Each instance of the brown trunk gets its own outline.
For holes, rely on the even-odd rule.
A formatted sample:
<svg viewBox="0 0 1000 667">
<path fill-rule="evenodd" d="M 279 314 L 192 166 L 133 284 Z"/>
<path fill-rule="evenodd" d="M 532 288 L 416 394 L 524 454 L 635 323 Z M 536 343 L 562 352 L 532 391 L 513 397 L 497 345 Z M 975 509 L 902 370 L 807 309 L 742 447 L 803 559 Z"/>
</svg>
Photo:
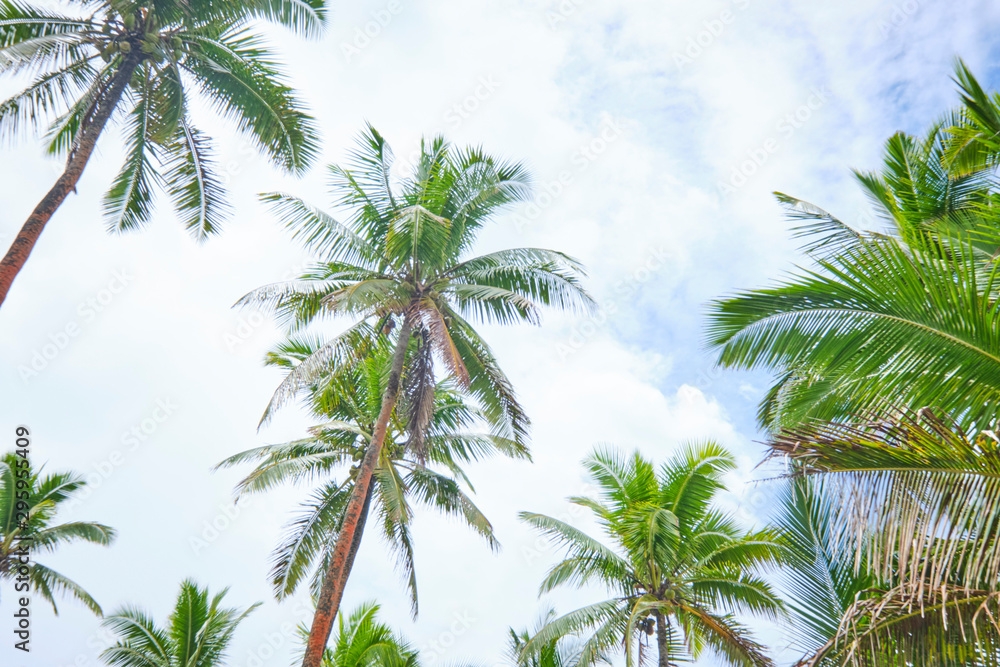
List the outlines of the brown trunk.
<svg viewBox="0 0 1000 667">
<path fill-rule="evenodd" d="M 658 667 L 670 667 L 670 650 L 668 642 L 666 619 L 662 612 L 656 612 L 656 624 L 658 651 Z"/>
<path fill-rule="evenodd" d="M 22 227 L 0 264 L 0 307 L 5 300 L 14 280 L 25 264 L 44 227 L 58 208 L 77 184 L 96 146 L 97 141 L 107 122 L 120 100 L 132 76 L 142 59 L 142 54 L 132 54 L 126 58 L 99 100 L 94 106 L 89 119 L 84 119 L 85 125 L 80 131 L 76 145 L 70 152 L 64 171 L 53 186 L 34 209 Z"/>
<path fill-rule="evenodd" d="M 374 489 L 373 485 L 369 484 L 368 490 L 357 526 L 352 537 L 351 547 L 344 566 L 344 577 L 346 581 L 352 570 L 356 555 L 359 549 L 362 539 L 366 524 Z"/>
<path fill-rule="evenodd" d="M 397 400 L 402 372 L 412 325 L 408 315 L 404 320 L 395 349 L 387 385 L 371 442 L 360 465 L 338 538 L 321 589 L 302 665 L 304 667 L 319 667 L 344 591 L 349 573 L 360 539 L 355 540 L 365 508 L 373 474 L 383 447 L 390 417 Z"/>
</svg>

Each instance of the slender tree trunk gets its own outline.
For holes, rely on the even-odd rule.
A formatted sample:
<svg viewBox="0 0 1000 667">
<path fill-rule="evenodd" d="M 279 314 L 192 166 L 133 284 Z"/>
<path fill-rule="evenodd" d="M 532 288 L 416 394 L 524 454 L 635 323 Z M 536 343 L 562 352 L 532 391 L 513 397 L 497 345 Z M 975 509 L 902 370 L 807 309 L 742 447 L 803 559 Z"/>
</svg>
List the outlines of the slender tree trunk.
<svg viewBox="0 0 1000 667">
<path fill-rule="evenodd" d="M 302 665 L 304 667 L 319 667 L 344 591 L 359 539 L 355 539 L 366 504 L 373 474 L 383 447 L 390 417 L 397 401 L 401 377 L 412 326 L 408 314 L 400 329 L 381 409 L 370 444 L 360 465 L 338 538 L 321 589 Z"/>
<path fill-rule="evenodd" d="M 78 182 L 96 146 L 97 141 L 107 122 L 119 102 L 135 70 L 143 58 L 140 52 L 128 55 L 104 92 L 94 106 L 92 113 L 79 133 L 76 145 L 71 151 L 62 175 L 34 209 L 15 238 L 10 248 L 0 263 L 0 307 L 5 300 L 14 280 L 25 264 L 44 227 Z"/>
<path fill-rule="evenodd" d="M 658 667 L 671 667 L 670 658 L 670 649 L 668 641 L 666 618 L 662 612 L 656 612 L 656 625 L 658 652 Z"/>
<path fill-rule="evenodd" d="M 344 580 L 348 579 L 353 567 L 356 555 L 360 547 L 368 516 L 372 499 L 374 489 L 374 485 L 370 484 L 368 489 L 356 529 L 352 538 L 351 545 L 344 567 Z"/>
</svg>

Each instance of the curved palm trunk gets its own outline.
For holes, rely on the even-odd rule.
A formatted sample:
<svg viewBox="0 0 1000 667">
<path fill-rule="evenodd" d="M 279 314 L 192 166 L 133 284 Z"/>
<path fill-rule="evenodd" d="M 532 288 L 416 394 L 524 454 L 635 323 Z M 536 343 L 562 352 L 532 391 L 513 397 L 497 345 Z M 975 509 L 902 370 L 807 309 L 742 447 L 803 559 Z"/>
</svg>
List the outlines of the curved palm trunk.
<svg viewBox="0 0 1000 667">
<path fill-rule="evenodd" d="M 371 442 L 360 465 L 338 538 L 321 589 L 303 660 L 302 667 L 320 667 L 323 653 L 330 635 L 359 543 L 363 524 L 361 520 L 368 504 L 372 477 L 383 447 L 390 417 L 398 397 L 402 372 L 412 326 L 408 315 L 402 324 L 394 353 L 387 385 Z"/>
<path fill-rule="evenodd" d="M 656 624 L 658 651 L 658 667 L 671 667 L 670 659 L 670 651 L 667 634 L 667 628 L 665 615 L 660 612 L 656 612 Z"/>
<path fill-rule="evenodd" d="M 110 81 L 109 85 L 92 109 L 92 114 L 80 132 L 78 142 L 70 154 L 63 172 L 56 182 L 31 213 L 12 243 L 10 248 L 0 263 L 0 307 L 5 300 L 14 280 L 25 264 L 34 246 L 47 223 L 78 182 L 96 146 L 97 141 L 107 122 L 120 100 L 136 68 L 142 60 L 141 53 L 133 53 L 123 61 L 122 66 Z"/>
</svg>

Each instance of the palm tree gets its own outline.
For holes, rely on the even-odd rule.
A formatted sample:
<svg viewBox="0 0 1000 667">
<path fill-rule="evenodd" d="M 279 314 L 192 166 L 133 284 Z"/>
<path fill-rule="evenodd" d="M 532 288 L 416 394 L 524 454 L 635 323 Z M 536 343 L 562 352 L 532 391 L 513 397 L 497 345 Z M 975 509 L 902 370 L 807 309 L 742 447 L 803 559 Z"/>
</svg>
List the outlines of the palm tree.
<svg viewBox="0 0 1000 667">
<path fill-rule="evenodd" d="M 345 620 L 343 613 L 338 614 L 338 627 L 331 646 L 324 650 L 321 667 L 419 667 L 419 654 L 408 642 L 377 618 L 381 606 L 373 602 L 368 602 L 361 605 Z M 305 643 L 309 635 L 308 628 L 300 626 L 300 633 Z"/>
<path fill-rule="evenodd" d="M 518 631 L 512 628 L 508 629 L 508 640 L 506 656 L 510 664 L 519 667 L 575 667 L 580 661 L 582 642 L 570 637 L 562 637 L 554 639 L 537 650 L 526 650 L 533 637 L 548 624 L 558 617 L 554 610 L 550 609 L 544 613 L 535 627 Z M 612 664 L 605 656 L 599 656 L 592 662 Z"/>
<path fill-rule="evenodd" d="M 881 585 L 866 565 L 868 555 L 862 550 L 858 559 L 853 552 L 835 548 L 842 525 L 837 522 L 837 508 L 830 497 L 820 494 L 810 477 L 796 474 L 785 481 L 777 502 L 777 512 L 772 525 L 780 534 L 788 554 L 788 562 L 782 572 L 780 589 L 791 619 L 790 628 L 792 646 L 806 655 L 812 655 L 819 651 L 838 634 L 842 620 L 857 600 Z"/>
<path fill-rule="evenodd" d="M 566 523 L 542 514 L 522 513 L 520 517 L 567 551 L 566 558 L 551 568 L 541 586 L 542 593 L 563 585 L 601 584 L 614 596 L 548 622 L 524 647 L 525 656 L 536 653 L 556 638 L 587 633 L 578 664 L 582 667 L 593 664 L 605 651 L 616 645 L 625 647 L 628 663 L 633 664 L 633 644 L 645 652 L 644 636 L 655 634 L 658 665 L 666 667 L 688 655 L 696 658 L 708 646 L 727 665 L 772 665 L 761 647 L 737 621 L 734 614 L 747 613 L 776 618 L 783 606 L 769 584 L 753 572 L 756 568 L 777 563 L 783 552 L 772 531 L 748 532 L 739 528 L 734 518 L 711 507 L 715 493 L 723 488 L 722 475 L 736 467 L 733 457 L 717 444 L 707 443 L 684 448 L 658 470 L 637 452 L 628 458 L 612 451 L 598 451 L 583 462 L 601 493 L 599 498 L 577 497 L 569 501 L 591 510 L 610 544 L 605 544 Z"/>
<path fill-rule="evenodd" d="M 126 606 L 104 620 L 103 625 L 119 637 L 119 642 L 102 652 L 101 659 L 109 665 L 117 667 L 220 667 L 225 663 L 227 651 L 237 626 L 260 604 L 255 604 L 244 610 L 220 607 L 227 590 L 210 597 L 207 588 L 200 588 L 190 579 L 182 583 L 175 606 L 164 627 L 158 627 L 152 618 L 138 607 Z"/>
<path fill-rule="evenodd" d="M 769 441 L 772 455 L 787 458 L 794 466 L 790 475 L 800 490 L 793 506 L 787 505 L 780 523 L 794 538 L 789 541 L 796 556 L 791 609 L 800 623 L 795 632 L 812 640 L 803 665 L 893 665 L 897 664 L 992 665 L 1000 661 L 1000 590 L 1000 544 L 997 520 L 1000 513 L 1000 441 L 992 431 L 970 436 L 951 421 L 927 409 L 844 424 L 818 423 L 782 431 Z M 825 572 L 829 574 L 828 585 L 817 587 Z M 815 560 L 807 561 L 812 541 Z"/>
<path fill-rule="evenodd" d="M 317 605 L 303 667 L 317 667 L 350 572 L 347 564 L 398 396 L 412 336 L 417 341 L 409 376 L 410 434 L 422 434 L 432 413 L 435 356 L 463 391 L 471 393 L 490 423 L 505 426 L 496 434 L 523 443 L 529 424 L 508 380 L 487 345 L 466 318 L 491 323 L 538 322 L 538 305 L 588 310 L 594 303 L 579 285 L 580 265 L 560 252 L 531 248 L 502 250 L 477 257 L 467 257 L 478 232 L 499 209 L 528 196 L 528 177 L 522 165 L 505 163 L 476 149 L 455 149 L 440 137 L 424 142 L 413 172 L 398 180 L 391 176 L 392 153 L 379 133 L 368 126 L 348 167 L 331 166 L 332 187 L 339 204 L 349 209 L 351 218 L 344 224 L 296 198 L 276 193 L 265 197 L 307 246 L 321 256 L 322 263 L 296 283 L 261 287 L 239 303 L 269 306 L 295 325 L 304 326 L 325 315 L 353 318 L 354 324 L 294 368 L 278 388 L 264 416 L 336 366 L 356 363 L 376 336 L 395 336 L 385 391 L 369 445 L 360 465 Z"/>
<path fill-rule="evenodd" d="M 778 197 L 802 225 L 795 231 L 810 238 L 805 247 L 817 266 L 774 287 L 743 292 L 712 304 L 708 342 L 719 350 L 719 364 L 744 369 L 765 368 L 778 374 L 757 415 L 767 430 L 793 426 L 811 419 L 840 420 L 871 411 L 932 406 L 963 418 L 969 427 L 992 428 L 1000 398 L 1000 315 L 993 305 L 998 292 L 996 255 L 1000 245 L 1000 219 L 993 185 L 995 158 L 983 158 L 988 151 L 975 142 L 976 132 L 962 133 L 964 125 L 938 126 L 923 143 L 898 134 L 887 143 L 884 170 L 879 174 L 859 174 L 860 181 L 891 229 L 885 233 L 859 232 L 818 207 L 784 195 Z M 962 64 L 958 76 L 969 109 L 987 106 L 1000 117 L 1000 97 L 987 98 Z M 967 123 L 968 110 L 953 116 L 955 123 Z M 968 166 L 977 154 L 981 169 Z"/>
<path fill-rule="evenodd" d="M 55 520 L 60 504 L 68 500 L 85 486 L 83 478 L 71 473 L 55 473 L 44 477 L 32 469 L 28 459 L 13 453 L 6 453 L 0 461 L 0 580 L 21 581 L 26 576 L 32 590 L 52 605 L 54 612 L 59 613 L 54 597 L 58 592 L 74 597 L 99 616 L 102 612 L 101 607 L 86 591 L 73 581 L 35 560 L 38 553 L 53 552 L 64 544 L 81 541 L 106 546 L 111 544 L 115 537 L 115 530 L 103 524 L 79 521 L 57 524 Z"/>
<path fill-rule="evenodd" d="M 109 119 L 129 108 L 125 128 L 127 143 L 124 165 L 103 201 L 108 230 L 123 231 L 142 227 L 150 218 L 155 188 L 167 189 L 186 227 L 198 240 L 216 232 L 228 208 L 212 159 L 208 137 L 193 124 L 190 113 L 191 91 L 196 90 L 282 169 L 301 174 L 317 152 L 316 129 L 286 84 L 263 41 L 249 29 L 256 18 L 271 19 L 305 34 L 318 34 L 324 19 L 324 0 L 252 0 L 248 2 L 192 0 L 67 0 L 67 13 L 58 13 L 17 0 L 0 1 L 0 71 L 34 76 L 30 86 L 0 104 L 0 132 L 12 136 L 54 120 L 49 130 L 48 152 L 68 156 L 64 172 L 31 213 L 0 263 L 0 305 L 47 223 L 78 182 Z"/>
<path fill-rule="evenodd" d="M 385 371 L 392 352 L 385 344 L 372 351 L 362 362 L 325 378 L 309 392 L 309 404 L 314 417 L 325 422 L 313 428 L 308 438 L 248 450 L 224 460 L 218 467 L 230 467 L 252 461 L 258 464 L 238 485 L 238 495 L 264 492 L 282 483 L 321 482 L 275 553 L 271 581 L 279 600 L 293 594 L 302 581 L 310 578 L 314 597 L 319 595 L 349 498 L 355 485 L 357 466 L 372 438 L 387 380 Z M 411 527 L 414 501 L 460 517 L 493 546 L 497 546 L 490 523 L 462 489 L 462 482 L 472 488 L 461 466 L 499 453 L 513 458 L 530 458 L 526 446 L 498 435 L 476 433 L 471 430 L 486 423 L 481 411 L 467 401 L 449 379 L 437 383 L 433 398 L 432 414 L 420 441 L 408 431 L 408 419 L 401 405 L 391 415 L 383 448 L 367 493 L 351 553 L 351 565 L 357 552 L 373 500 L 384 539 L 391 546 L 408 583 L 414 616 L 418 610 Z M 320 344 L 307 341 L 290 341 L 268 356 L 271 364 L 292 368 L 315 353 Z M 449 474 L 434 471 L 435 466 Z"/>
</svg>

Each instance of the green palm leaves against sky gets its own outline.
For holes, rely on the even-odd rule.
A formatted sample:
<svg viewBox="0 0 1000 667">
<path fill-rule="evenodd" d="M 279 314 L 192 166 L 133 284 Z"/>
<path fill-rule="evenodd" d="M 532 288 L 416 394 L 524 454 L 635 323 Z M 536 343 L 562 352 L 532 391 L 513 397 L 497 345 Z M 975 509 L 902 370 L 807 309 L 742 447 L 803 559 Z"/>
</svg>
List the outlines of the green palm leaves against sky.
<svg viewBox="0 0 1000 667">
<path fill-rule="evenodd" d="M 793 588 L 792 610 L 802 623 L 809 665 L 998 664 L 996 621 L 1000 552 L 997 547 L 996 428 L 1000 396 L 1000 275 L 996 261 L 1000 228 L 995 192 L 996 130 L 1000 129 L 1000 96 L 988 96 L 961 63 L 955 76 L 963 95 L 963 108 L 932 129 L 924 142 L 899 134 L 887 143 L 884 169 L 878 174 L 859 174 L 859 179 L 889 229 L 885 234 L 855 231 L 823 210 L 782 195 L 781 199 L 803 224 L 798 233 L 818 239 L 806 245 L 817 266 L 773 288 L 746 292 L 714 304 L 709 336 L 725 366 L 774 369 L 779 377 L 759 410 L 760 422 L 772 432 L 771 451 L 792 461 L 793 490 L 779 517 L 795 548 L 800 580 Z M 808 558 L 807 526 L 815 529 L 814 559 Z"/>
<path fill-rule="evenodd" d="M 578 311 L 592 307 L 593 302 L 580 286 L 581 265 L 561 252 L 532 248 L 505 249 L 477 257 L 467 257 L 481 228 L 499 209 L 529 197 L 529 178 L 522 165 L 506 163 L 477 149 L 456 149 L 439 137 L 424 143 L 413 172 L 398 180 L 392 176 L 393 153 L 379 133 L 369 126 L 346 167 L 331 166 L 330 181 L 336 203 L 348 210 L 344 223 L 292 196 L 274 193 L 264 197 L 299 240 L 322 259 L 315 269 L 296 282 L 266 286 L 244 297 L 240 304 L 259 304 L 273 309 L 295 329 L 327 315 L 352 318 L 356 323 L 293 369 L 278 389 L 265 416 L 336 365 L 351 362 L 372 338 L 407 319 L 418 333 L 421 353 L 411 358 L 429 371 L 433 355 L 456 381 L 474 396 L 492 423 L 505 425 L 503 436 L 524 442 L 529 421 L 517 402 L 512 387 L 471 322 L 502 324 L 538 322 L 540 304 Z"/>
<path fill-rule="evenodd" d="M 580 265 L 560 252 L 531 248 L 504 250 L 469 258 L 477 234 L 499 209 L 529 196 L 528 177 L 522 165 L 508 164 L 477 149 L 456 149 L 439 137 L 422 143 L 418 160 L 399 178 L 392 173 L 393 154 L 379 133 L 370 127 L 362 135 L 347 167 L 334 166 L 329 170 L 335 199 L 349 217 L 344 223 L 289 195 L 273 194 L 264 197 L 306 246 L 320 256 L 321 262 L 299 281 L 257 289 L 240 302 L 272 308 L 294 328 L 308 325 L 326 315 L 350 318 L 354 324 L 296 365 L 280 385 L 264 415 L 265 421 L 278 406 L 327 375 L 360 362 L 378 337 L 395 337 L 386 387 L 369 447 L 361 461 L 320 596 L 303 667 L 317 667 L 347 580 L 361 530 L 369 486 L 379 462 L 391 416 L 402 393 L 407 405 L 407 432 L 417 451 L 434 413 L 435 364 L 475 401 L 494 435 L 525 445 L 529 423 L 508 379 L 471 323 L 537 322 L 542 304 L 577 310 L 592 309 L 593 301 L 579 285 Z"/>
<path fill-rule="evenodd" d="M 335 539 L 339 533 L 345 507 L 353 489 L 357 466 L 370 442 L 384 394 L 391 351 L 384 343 L 359 364 L 327 377 L 310 391 L 309 403 L 315 419 L 323 421 L 305 439 L 248 450 L 222 461 L 220 467 L 232 467 L 248 461 L 259 464 L 238 486 L 239 494 L 261 493 L 284 483 L 320 483 L 275 553 L 271 580 L 279 599 L 292 594 L 303 580 L 311 579 L 313 594 L 318 594 Z M 498 454 L 527 459 L 527 449 L 518 442 L 491 434 L 474 431 L 487 425 L 482 413 L 467 401 L 450 380 L 436 383 L 431 417 L 419 447 L 408 432 L 406 400 L 395 410 L 370 491 L 383 537 L 396 556 L 410 591 L 414 614 L 417 609 L 417 592 L 410 524 L 413 517 L 412 501 L 458 516 L 496 547 L 490 523 L 462 489 L 463 483 L 471 487 L 461 465 Z M 272 364 L 292 367 L 315 352 L 319 344 L 293 340 L 269 356 Z"/>
<path fill-rule="evenodd" d="M 416 667 L 420 664 L 418 652 L 404 639 L 387 625 L 378 620 L 379 604 L 368 602 L 359 606 L 345 621 L 343 613 L 338 618 L 337 627 L 330 646 L 323 654 L 322 667 Z M 308 634 L 305 628 L 299 628 L 303 636 Z"/>
<path fill-rule="evenodd" d="M 779 197 L 802 224 L 797 232 L 813 238 L 805 247 L 816 261 L 816 266 L 772 288 L 744 292 L 713 304 L 708 342 L 718 348 L 720 364 L 738 368 L 766 368 L 778 372 L 778 379 L 760 408 L 759 419 L 768 430 L 797 424 L 808 419 L 840 419 L 896 406 L 914 409 L 932 405 L 955 416 L 971 427 L 992 428 L 1000 402 L 1000 312 L 994 307 L 1000 278 L 994 257 L 1000 244 L 1000 224 L 992 192 L 993 172 L 952 175 L 942 164 L 953 149 L 953 129 L 936 127 L 924 143 L 897 134 L 887 145 L 883 174 L 859 174 L 859 178 L 891 229 L 891 235 L 856 231 L 821 209 L 783 195 Z M 974 86 L 966 71 L 965 86 Z"/>
<path fill-rule="evenodd" d="M 59 505 L 68 500 L 86 485 L 82 478 L 70 473 L 58 473 L 42 477 L 32 470 L 28 489 L 18 489 L 15 471 L 27 465 L 26 460 L 14 454 L 6 454 L 0 462 L 0 579 L 13 580 L 17 575 L 17 565 L 12 550 L 22 538 L 30 540 L 31 560 L 29 577 L 32 591 L 51 604 L 56 611 L 55 595 L 65 594 L 76 598 L 97 614 L 102 613 L 99 604 L 78 584 L 35 560 L 39 555 L 52 552 L 64 545 L 81 541 L 105 546 L 111 544 L 116 532 L 106 525 L 80 521 L 60 524 L 54 523 Z M 17 520 L 16 502 L 20 498 L 26 498 L 30 506 L 27 526 L 22 528 Z M 13 585 L 9 590 L 14 595 Z"/>
<path fill-rule="evenodd" d="M 993 665 L 1000 663 L 1000 593 L 995 590 L 1000 574 L 1000 548 L 996 500 L 1000 495 L 1000 441 L 992 431 L 970 436 L 953 424 L 924 409 L 917 413 L 850 424 L 816 424 L 785 431 L 771 439 L 772 454 L 791 457 L 800 476 L 792 482 L 797 505 L 786 503 L 779 524 L 788 530 L 797 557 L 793 607 L 810 651 L 804 665 L 910 665 L 914 664 Z M 814 559 L 810 560 L 809 531 L 814 535 Z M 829 614 L 840 606 L 843 618 Z"/>
<path fill-rule="evenodd" d="M 125 162 L 103 201 L 108 230 L 122 231 L 142 227 L 151 217 L 156 190 L 166 189 L 184 225 L 199 240 L 217 231 L 228 210 L 219 173 L 215 169 L 209 139 L 195 124 L 190 111 L 197 96 L 235 124 L 241 133 L 279 168 L 301 174 L 317 153 L 317 129 L 285 81 L 262 39 L 249 28 L 255 18 L 271 19 L 306 34 L 317 35 L 324 21 L 324 0 L 251 0 L 247 2 L 221 2 L 209 0 L 67 0 L 65 14 L 15 0 L 0 0 L 0 72 L 27 81 L 27 87 L 0 104 L 0 136 L 11 137 L 48 126 L 48 152 L 68 156 L 64 171 L 28 217 L 0 264 L 0 300 L 2 304 L 48 221 L 77 184 L 107 122 L 117 116 L 124 117 Z"/>
<path fill-rule="evenodd" d="M 749 533 L 739 528 L 735 519 L 712 508 L 713 497 L 723 486 L 721 476 L 736 467 L 732 456 L 718 445 L 708 443 L 684 449 L 657 471 L 651 462 L 636 454 L 627 458 L 610 451 L 597 452 L 584 463 L 600 492 L 599 498 L 575 497 L 570 501 L 590 510 L 604 532 L 606 544 L 561 521 L 541 514 L 522 513 L 522 519 L 550 538 L 555 545 L 567 548 L 567 557 L 550 570 L 540 589 L 544 592 L 563 585 L 600 584 L 615 596 L 562 616 L 546 624 L 524 648 L 527 656 L 547 646 L 553 639 L 569 635 L 585 636 L 579 665 L 587 666 L 624 644 L 631 664 L 636 650 L 655 652 L 662 667 L 710 648 L 725 665 L 771 665 L 762 648 L 732 614 L 746 613 L 775 618 L 782 606 L 770 585 L 754 573 L 757 568 L 775 563 L 782 551 L 771 532 Z"/>
<path fill-rule="evenodd" d="M 150 616 L 137 607 L 125 607 L 106 618 L 103 624 L 119 638 L 118 642 L 101 654 L 102 661 L 114 667 L 221 667 L 228 664 L 226 653 L 238 625 L 259 605 L 255 604 L 244 610 L 221 607 L 226 590 L 211 597 L 207 589 L 199 588 L 193 581 L 184 581 L 165 627 L 159 627 Z"/>
<path fill-rule="evenodd" d="M 214 170 L 208 137 L 195 126 L 191 113 L 193 95 L 203 97 L 281 168 L 302 173 L 316 153 L 316 128 L 284 82 L 271 55 L 259 36 L 248 30 L 249 21 L 256 17 L 273 19 L 307 34 L 318 34 L 323 22 L 323 2 L 316 0 L 261 0 L 240 3 L 172 0 L 73 2 L 67 4 L 78 11 L 62 16 L 24 3 L 0 1 L 0 25 L 5 42 L 0 45 L 0 70 L 33 77 L 29 86 L 0 105 L 0 134 L 11 136 L 56 120 L 49 130 L 48 148 L 51 153 L 72 153 L 79 133 L 114 76 L 126 66 L 129 52 L 142 53 L 121 101 L 130 109 L 125 117 L 126 159 L 105 200 L 104 208 L 109 230 L 138 228 L 150 219 L 155 188 L 162 186 L 169 192 L 186 227 L 199 239 L 216 231 L 227 209 L 219 176 Z"/>
</svg>

